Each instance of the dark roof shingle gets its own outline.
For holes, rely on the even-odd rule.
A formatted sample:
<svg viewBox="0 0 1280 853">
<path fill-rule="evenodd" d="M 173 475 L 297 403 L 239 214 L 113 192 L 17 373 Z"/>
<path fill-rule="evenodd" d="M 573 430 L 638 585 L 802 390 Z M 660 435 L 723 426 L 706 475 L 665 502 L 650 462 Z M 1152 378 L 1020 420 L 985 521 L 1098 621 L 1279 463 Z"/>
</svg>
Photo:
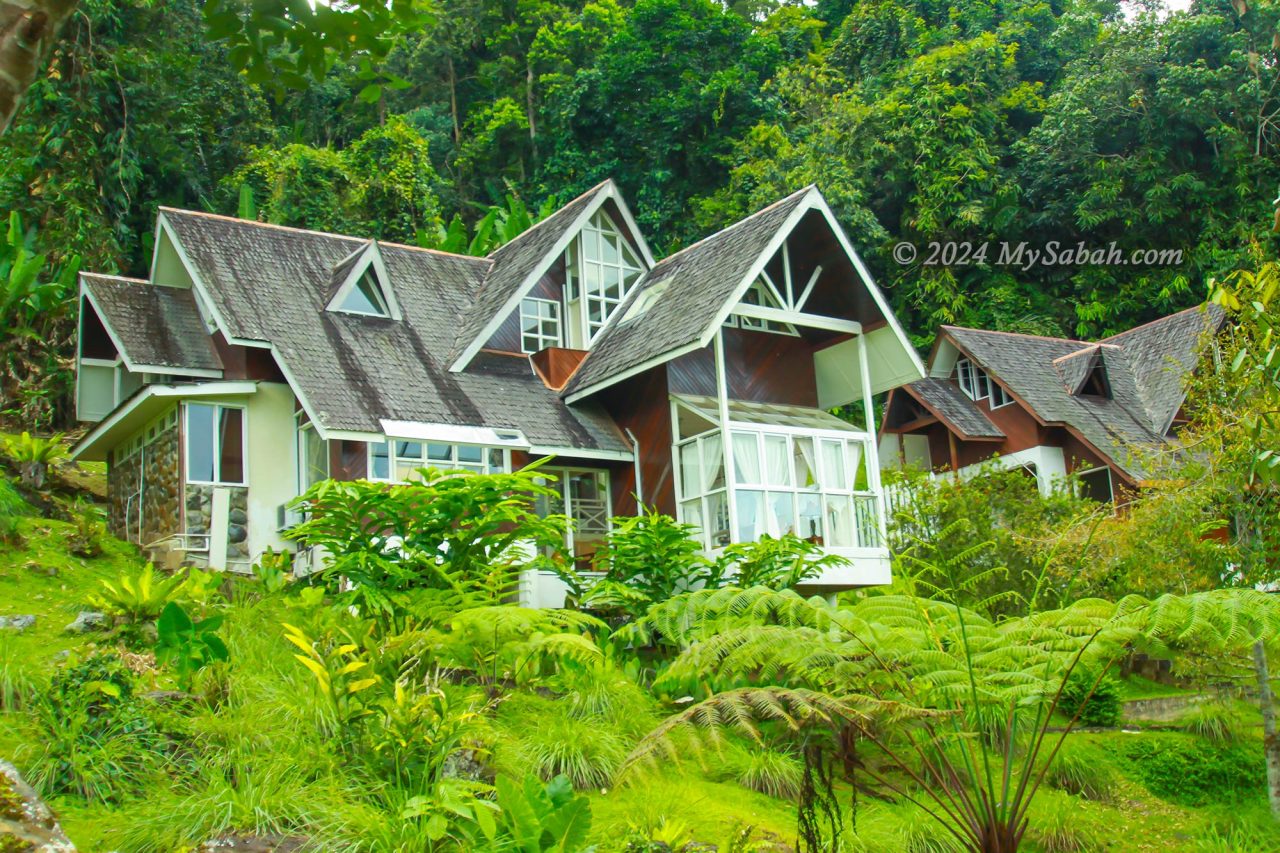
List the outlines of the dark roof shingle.
<svg viewBox="0 0 1280 853">
<path fill-rule="evenodd" d="M 92 301 L 102 312 L 102 319 L 115 334 L 128 360 L 137 365 L 208 371 L 222 370 L 223 366 L 211 342 L 191 292 L 185 288 L 154 286 L 145 281 L 91 273 L 81 273 L 81 280 Z"/>
<path fill-rule="evenodd" d="M 931 377 L 909 383 L 905 388 L 949 424 L 962 432 L 964 437 L 976 439 L 999 439 L 1005 437 L 1005 433 L 971 400 L 952 382 Z"/>
</svg>

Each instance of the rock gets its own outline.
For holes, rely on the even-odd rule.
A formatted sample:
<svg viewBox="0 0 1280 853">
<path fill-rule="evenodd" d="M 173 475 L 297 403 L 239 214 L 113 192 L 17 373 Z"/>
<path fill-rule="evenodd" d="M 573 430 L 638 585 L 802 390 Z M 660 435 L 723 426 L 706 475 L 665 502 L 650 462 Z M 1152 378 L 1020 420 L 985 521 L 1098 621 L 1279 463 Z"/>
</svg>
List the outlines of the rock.
<svg viewBox="0 0 1280 853">
<path fill-rule="evenodd" d="M 236 525 L 246 525 L 248 522 L 248 517 L 245 510 L 237 508 L 233 508 L 229 511 L 228 518 L 230 523 Z"/>
<path fill-rule="evenodd" d="M 30 786 L 26 784 L 15 767 L 0 759 L 0 849 L 14 849 L 28 853 L 76 853 L 76 849 L 63 831 L 55 816 Z M 13 846 L 11 839 L 16 839 L 16 843 L 23 846 Z"/>
<path fill-rule="evenodd" d="M 247 538 L 247 528 L 240 524 L 230 524 L 228 527 L 228 542 L 237 544 L 244 542 Z"/>
<path fill-rule="evenodd" d="M 0 616 L 0 629 L 11 629 L 21 633 L 36 623 L 36 616 L 32 615 L 21 615 L 17 616 Z"/>
<path fill-rule="evenodd" d="M 142 694 L 141 698 L 155 703 L 162 706 L 185 705 L 199 701 L 199 697 L 193 694 L 176 690 L 153 690 Z"/>
<path fill-rule="evenodd" d="M 107 618 L 103 613 L 95 611 L 81 611 L 73 622 L 67 625 L 64 630 L 71 633 L 82 634 L 97 630 L 105 630 L 108 626 Z"/>
</svg>

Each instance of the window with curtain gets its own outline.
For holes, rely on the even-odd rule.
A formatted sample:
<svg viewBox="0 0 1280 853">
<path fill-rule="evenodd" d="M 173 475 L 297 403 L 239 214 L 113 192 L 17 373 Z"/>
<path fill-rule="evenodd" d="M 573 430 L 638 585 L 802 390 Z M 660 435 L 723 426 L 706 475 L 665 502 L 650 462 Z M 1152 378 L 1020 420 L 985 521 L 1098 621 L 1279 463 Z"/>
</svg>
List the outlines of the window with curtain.
<svg viewBox="0 0 1280 853">
<path fill-rule="evenodd" d="M 735 541 L 753 541 L 766 534 L 775 537 L 790 534 L 831 547 L 872 547 L 879 544 L 875 497 L 868 489 L 865 436 L 821 435 L 752 429 L 739 425 L 730 429 L 730 453 L 734 483 L 733 496 L 737 528 L 729 535 L 728 501 L 720 432 L 682 441 L 678 446 L 682 520 L 702 529 L 704 546 L 713 549 Z"/>
<path fill-rule="evenodd" d="M 244 424 L 245 412 L 243 407 L 218 404 L 186 403 L 185 448 L 187 482 L 220 485 L 245 485 L 246 433 Z"/>
<path fill-rule="evenodd" d="M 303 493 L 316 484 L 330 477 L 328 442 L 321 438 L 313 424 L 300 422 L 297 433 L 298 461 L 298 483 L 299 493 Z"/>
</svg>

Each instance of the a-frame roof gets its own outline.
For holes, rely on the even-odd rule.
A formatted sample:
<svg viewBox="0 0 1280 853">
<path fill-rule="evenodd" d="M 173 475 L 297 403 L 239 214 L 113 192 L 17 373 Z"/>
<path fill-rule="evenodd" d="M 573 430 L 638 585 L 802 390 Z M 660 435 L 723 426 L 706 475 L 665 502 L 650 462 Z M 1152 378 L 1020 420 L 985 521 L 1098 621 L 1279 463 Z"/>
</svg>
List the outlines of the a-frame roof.
<svg viewBox="0 0 1280 853">
<path fill-rule="evenodd" d="M 172 373 L 181 375 L 220 376 L 223 365 L 210 340 L 190 291 L 180 288 L 153 286 L 147 281 L 92 273 L 80 273 L 81 293 L 94 309 L 128 368 L 136 372 Z"/>
<path fill-rule="evenodd" d="M 490 254 L 487 259 L 491 265 L 461 321 L 456 340 L 450 354 L 451 370 L 462 370 L 496 330 L 502 321 L 514 311 L 540 275 L 557 260 L 588 218 L 611 198 L 617 206 L 646 264 L 652 267 L 653 259 L 613 180 L 606 180 L 571 201 Z"/>
</svg>

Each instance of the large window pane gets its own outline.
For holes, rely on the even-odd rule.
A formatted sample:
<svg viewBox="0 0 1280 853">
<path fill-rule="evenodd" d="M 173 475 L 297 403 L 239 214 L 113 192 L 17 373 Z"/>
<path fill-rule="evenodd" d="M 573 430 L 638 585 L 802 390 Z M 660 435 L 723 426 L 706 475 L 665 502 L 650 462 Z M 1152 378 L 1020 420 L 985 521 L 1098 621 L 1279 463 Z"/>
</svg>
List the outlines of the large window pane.
<svg viewBox="0 0 1280 853">
<path fill-rule="evenodd" d="M 380 479 L 384 480 L 390 478 L 390 446 L 386 441 L 370 444 L 370 468 L 369 475 L 371 479 Z"/>
<path fill-rule="evenodd" d="M 723 491 L 706 497 L 706 525 L 709 529 L 711 546 L 717 548 L 727 546 L 731 541 L 731 534 L 729 522 L 729 512 L 727 496 Z"/>
<path fill-rule="evenodd" d="M 192 403 L 187 405 L 186 446 L 188 480 L 198 482 L 215 482 L 215 424 L 216 406 Z"/>
<path fill-rule="evenodd" d="M 701 477 L 699 461 L 699 448 L 696 441 L 679 447 L 681 486 L 681 498 L 695 497 L 701 494 Z"/>
<path fill-rule="evenodd" d="M 751 542 L 756 540 L 766 531 L 764 513 L 764 493 L 752 490 L 735 491 L 738 528 L 736 542 Z"/>
<path fill-rule="evenodd" d="M 244 453 L 243 410 L 236 408 L 219 408 L 220 459 L 218 477 L 219 482 L 235 484 L 244 484 Z"/>
<path fill-rule="evenodd" d="M 812 489 L 817 487 L 818 483 L 815 461 L 814 443 L 812 437 L 798 436 L 793 439 L 793 457 L 795 480 L 795 487 L 802 489 Z"/>
<path fill-rule="evenodd" d="M 766 481 L 769 485 L 784 486 L 791 486 L 791 461 L 789 455 L 789 444 L 786 436 L 774 435 L 764 435 Z"/>
<path fill-rule="evenodd" d="M 843 441 L 823 440 L 819 443 L 822 451 L 822 479 L 821 484 L 824 489 L 848 490 L 849 473 L 845 458 L 845 445 Z"/>
<path fill-rule="evenodd" d="M 838 547 L 852 547 L 857 545 L 851 500 L 848 496 L 840 495 L 827 495 L 825 499 L 827 519 L 826 527 L 828 538 L 827 544 Z"/>
<path fill-rule="evenodd" d="M 760 460 L 759 445 L 759 436 L 754 433 L 733 432 L 732 437 L 732 446 L 735 476 L 735 484 L 754 485 L 763 483 Z"/>
<path fill-rule="evenodd" d="M 305 490 L 329 477 L 329 458 L 327 442 L 321 439 L 314 427 L 307 425 L 298 432 L 302 482 L 300 488 Z"/>
<path fill-rule="evenodd" d="M 806 494 L 802 493 L 797 495 L 797 510 L 799 529 L 797 534 L 802 538 L 821 544 L 823 542 L 821 498 L 816 494 Z"/>
<path fill-rule="evenodd" d="M 703 475 L 702 492 L 708 492 L 725 486 L 724 463 L 721 433 L 714 433 L 699 440 L 702 451 L 702 471 Z"/>
<path fill-rule="evenodd" d="M 702 512 L 702 502 L 699 497 L 681 504 L 681 513 L 684 523 L 691 525 L 698 529 L 697 538 L 706 546 L 706 538 L 703 521 Z"/>
<path fill-rule="evenodd" d="M 797 533 L 795 518 L 794 496 L 790 493 L 770 493 L 767 498 L 767 506 L 769 513 L 769 520 L 768 525 L 770 534 L 776 537 Z"/>
</svg>

